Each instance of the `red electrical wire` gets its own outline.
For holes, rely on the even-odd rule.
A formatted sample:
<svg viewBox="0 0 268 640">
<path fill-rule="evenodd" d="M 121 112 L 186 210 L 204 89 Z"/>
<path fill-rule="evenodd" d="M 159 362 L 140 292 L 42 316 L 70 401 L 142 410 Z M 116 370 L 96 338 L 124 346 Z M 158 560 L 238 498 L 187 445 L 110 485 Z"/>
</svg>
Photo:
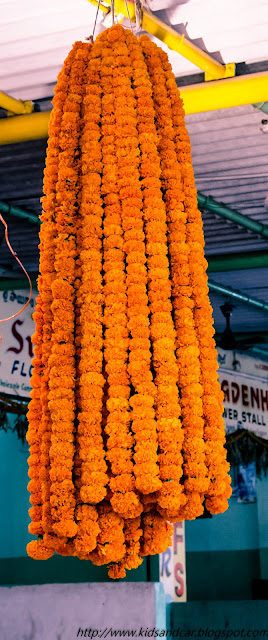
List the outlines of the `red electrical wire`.
<svg viewBox="0 0 268 640">
<path fill-rule="evenodd" d="M 32 283 L 28 273 L 12 248 L 8 238 L 8 226 L 0 213 L 0 220 L 3 224 L 5 228 L 5 238 L 8 248 L 19 264 L 24 272 L 29 282 L 30 288 L 30 292 L 28 301 L 25 304 L 21 310 L 20 310 L 15 314 L 7 318 L 1 319 L 0 318 L 0 323 L 10 320 L 21 314 L 30 302 L 32 295 Z M 0 341 L 1 343 L 2 336 L 0 336 Z"/>
</svg>

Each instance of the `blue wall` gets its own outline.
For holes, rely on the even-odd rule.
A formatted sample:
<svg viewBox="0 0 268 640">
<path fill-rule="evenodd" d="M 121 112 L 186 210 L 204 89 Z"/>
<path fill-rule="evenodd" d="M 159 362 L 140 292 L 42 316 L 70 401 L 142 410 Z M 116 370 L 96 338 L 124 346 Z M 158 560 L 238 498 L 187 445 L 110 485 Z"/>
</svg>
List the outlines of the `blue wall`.
<svg viewBox="0 0 268 640">
<path fill-rule="evenodd" d="M 28 533 L 28 524 L 30 520 L 28 515 L 28 511 L 30 506 L 27 485 L 29 481 L 27 459 L 29 455 L 27 444 L 23 445 L 18 439 L 17 434 L 10 431 L 6 432 L 0 430 L 0 511 L 2 515 L 2 523 L 0 529 L 0 558 L 18 557 L 26 555 L 26 546 L 31 537 Z M 14 416 L 9 416 L 9 421 L 12 426 L 14 420 Z"/>
<path fill-rule="evenodd" d="M 257 549 L 259 545 L 258 524 L 258 512 L 257 503 L 239 504 L 235 498 L 231 498 L 229 502 L 229 509 L 223 514 L 214 516 L 210 519 L 200 519 L 186 522 L 185 526 L 186 530 L 186 551 L 191 552 L 243 550 L 252 549 Z"/>
<path fill-rule="evenodd" d="M 189 600 L 236 600 L 252 598 L 252 581 L 258 579 L 268 579 L 268 511 L 267 507 L 268 481 L 266 476 L 256 480 L 257 503 L 238 503 L 236 498 L 231 498 L 229 502 L 229 509 L 223 514 L 207 519 L 198 519 L 194 521 L 186 522 L 186 556 L 187 592 Z"/>
</svg>

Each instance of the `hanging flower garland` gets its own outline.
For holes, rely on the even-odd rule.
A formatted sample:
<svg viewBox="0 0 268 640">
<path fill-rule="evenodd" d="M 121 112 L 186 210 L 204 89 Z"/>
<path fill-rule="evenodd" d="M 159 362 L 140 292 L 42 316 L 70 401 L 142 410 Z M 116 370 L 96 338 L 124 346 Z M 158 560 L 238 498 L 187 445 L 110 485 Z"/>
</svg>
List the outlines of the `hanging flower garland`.
<svg viewBox="0 0 268 640">
<path fill-rule="evenodd" d="M 218 367 L 216 346 L 213 336 L 215 332 L 213 325 L 212 309 L 208 296 L 207 276 L 206 271 L 208 265 L 204 255 L 204 248 L 205 244 L 203 232 L 202 217 L 197 205 L 197 194 L 194 181 L 190 142 L 187 130 L 183 127 L 184 119 L 183 106 L 168 59 L 164 52 L 160 49 L 159 54 L 161 59 L 165 76 L 168 95 L 170 99 L 174 126 L 176 151 L 181 170 L 183 189 L 185 196 L 184 207 L 187 217 L 187 242 L 189 249 L 190 283 L 192 287 L 192 295 L 194 302 L 194 317 L 199 349 L 199 358 L 201 370 L 201 381 L 203 389 L 202 398 L 205 425 L 204 432 L 206 463 L 208 469 L 209 485 L 205 483 L 204 490 L 206 494 L 206 508 L 213 513 L 224 512 L 228 507 L 227 499 L 231 494 L 229 470 L 230 466 L 226 459 L 227 452 L 223 445 L 225 440 L 224 421 L 222 415 L 222 405 L 224 397 L 220 387 L 217 372 Z"/>
<path fill-rule="evenodd" d="M 208 486 L 207 473 L 205 462 L 205 447 L 203 437 L 203 412 L 201 396 L 199 352 L 194 324 L 193 309 L 194 304 L 191 296 L 189 254 L 186 235 L 187 222 L 184 202 L 185 196 L 180 178 L 181 169 L 177 159 L 174 139 L 175 135 L 173 124 L 171 103 L 167 94 L 164 72 L 162 67 L 159 48 L 143 35 L 141 41 L 150 76 L 153 89 L 157 118 L 159 153 L 161 161 L 161 174 L 167 213 L 169 237 L 169 247 L 173 288 L 172 292 L 173 296 L 174 317 L 177 334 L 177 359 L 179 367 L 178 379 L 181 397 L 182 413 L 184 432 L 183 450 L 184 456 L 184 482 L 186 505 L 182 505 L 182 510 L 173 508 L 173 513 L 169 514 L 173 519 L 195 518 L 203 512 L 204 489 Z"/>
<path fill-rule="evenodd" d="M 106 363 L 106 369 L 108 389 L 106 435 L 107 433 L 107 456 L 111 468 L 110 487 L 112 492 L 111 503 L 115 511 L 124 517 L 135 517 L 141 510 L 140 502 L 135 492 L 132 455 L 133 438 L 130 428 L 130 381 L 127 367 L 129 340 L 127 305 L 124 244 L 122 224 L 122 216 L 119 193 L 119 172 L 115 129 L 116 125 L 116 116 L 114 76 L 120 65 L 120 55 L 112 43 L 108 43 L 102 50 L 102 67 L 101 71 L 102 93 L 102 138 L 103 168 L 102 191 L 105 204 L 104 237 L 104 261 L 105 283 L 104 292 L 106 301 L 104 314 L 105 336 L 104 358 Z"/>
<path fill-rule="evenodd" d="M 94 44 L 76 43 L 68 57 L 58 79 L 51 118 L 45 175 L 40 254 L 39 296 L 36 311 L 35 353 L 28 429 L 31 517 L 30 532 L 39 537 L 28 544 L 27 551 L 34 558 L 44 559 L 58 553 L 90 560 L 98 566 L 108 564 L 110 577 L 118 578 L 141 564 L 143 556 L 162 552 L 171 544 L 172 521 L 196 518 L 205 507 L 213 513 L 225 511 L 230 491 L 222 415 L 222 398 L 218 382 L 211 308 L 209 303 L 201 216 L 198 212 L 189 145 L 178 89 L 166 55 L 146 37 L 138 38 L 117 24 L 100 35 Z"/>
</svg>

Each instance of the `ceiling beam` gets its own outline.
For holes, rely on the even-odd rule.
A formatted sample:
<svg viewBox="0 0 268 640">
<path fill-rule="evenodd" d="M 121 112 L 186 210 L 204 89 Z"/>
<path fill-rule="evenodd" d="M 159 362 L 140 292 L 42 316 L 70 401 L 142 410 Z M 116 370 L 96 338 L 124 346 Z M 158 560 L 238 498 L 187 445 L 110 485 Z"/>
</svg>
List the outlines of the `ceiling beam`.
<svg viewBox="0 0 268 640">
<path fill-rule="evenodd" d="M 184 104 L 184 109 L 186 114 L 198 113 L 251 104 L 253 103 L 266 102 L 268 94 L 268 74 L 266 70 L 265 72 L 251 74 L 233 77 L 228 79 L 185 86 L 180 91 Z"/>
<path fill-rule="evenodd" d="M 214 292 L 222 295 L 227 298 L 232 298 L 236 300 L 259 309 L 261 311 L 268 312 L 268 304 L 264 301 L 254 297 L 248 296 L 240 291 L 239 290 L 235 290 L 231 288 L 215 282 L 210 280 L 209 279 L 208 284 L 210 292 Z"/>
<path fill-rule="evenodd" d="M 235 253 L 211 255 L 205 257 L 208 259 L 208 270 L 210 273 L 241 270 L 246 269 L 254 269 L 268 267 L 268 252 L 264 250 L 260 251 Z M 0 212 L 25 220 L 25 221 L 36 225 L 40 225 L 40 218 L 35 214 L 28 212 L 23 209 L 4 202 L 0 201 Z M 198 193 L 198 203 L 203 205 L 204 201 L 207 203 L 212 204 L 212 210 L 216 213 L 217 206 L 221 209 L 227 209 L 222 203 L 219 203 Z M 249 218 L 228 209 L 232 214 L 240 216 L 242 218 L 243 226 L 248 226 L 243 222 L 251 220 Z M 250 222 L 258 225 L 265 229 L 265 238 L 268 227 L 252 220 Z M 260 233 L 260 230 L 258 226 L 258 229 L 253 229 Z M 209 208 L 206 204 L 203 208 Z M 237 222 L 237 218 L 233 221 Z"/>
<path fill-rule="evenodd" d="M 228 207 L 223 203 L 217 201 L 210 197 L 198 192 L 197 196 L 198 200 L 198 204 L 201 209 L 206 209 L 216 214 L 256 233 L 268 239 L 268 226 L 255 220 Z M 29 213 L 18 207 L 15 207 L 4 202 L 0 201 L 0 211 L 25 219 L 35 224 L 40 224 L 39 218 L 33 214 Z M 256 254 L 251 253 L 251 268 L 267 266 L 267 259 L 266 255 L 262 255 L 260 251 Z M 226 270 L 231 270 L 233 269 L 232 260 L 240 260 L 240 264 L 242 264 L 246 254 L 241 254 L 234 255 L 230 254 L 226 260 Z M 223 256 L 217 256 L 217 261 L 224 260 Z M 245 266 L 237 266 L 234 268 L 247 268 L 245 261 Z M 225 270 L 218 267 L 215 271 Z M 252 266 L 255 259 L 255 267 Z M 232 266 L 227 267 L 228 263 Z M 213 270 L 211 266 L 211 272 Z"/>
<path fill-rule="evenodd" d="M 198 204 L 200 208 L 209 210 L 222 217 L 229 220 L 258 234 L 268 238 L 268 226 L 253 219 L 230 208 L 223 203 L 217 201 L 210 197 L 198 192 L 197 199 L 198 197 Z"/>
<path fill-rule="evenodd" d="M 248 305 L 257 308 L 261 311 L 268 312 L 268 303 L 262 300 L 248 296 L 237 290 L 234 290 L 221 284 L 216 283 L 213 281 L 209 280 L 208 285 L 211 293 L 212 292 L 218 293 L 226 297 L 235 299 Z M 29 284 L 26 278 L 22 279 L 0 278 L 0 291 L 13 289 L 29 289 Z M 34 279 L 32 282 L 33 288 L 37 288 L 36 273 L 33 277 Z"/>
<path fill-rule="evenodd" d="M 266 101 L 268 90 L 268 72 L 266 71 L 261 73 L 251 74 L 223 80 L 186 86 L 180 89 L 180 94 L 183 100 L 185 113 L 188 114 L 225 108 Z M 48 134 L 48 124 L 51 111 L 45 111 L 30 114 L 0 119 L 0 145 L 4 145 L 38 139 L 47 138 Z"/>
<path fill-rule="evenodd" d="M 268 332 L 266 331 L 261 331 L 261 330 L 253 332 L 237 332 L 235 329 L 233 332 L 235 336 L 236 341 L 239 342 L 244 342 L 244 343 L 253 341 L 258 344 L 267 344 L 268 342 Z M 215 335 L 215 340 L 219 343 L 222 337 L 222 332 L 217 331 Z"/>
<path fill-rule="evenodd" d="M 257 346 L 255 347 L 256 346 L 252 347 L 251 347 L 250 351 L 259 356 L 264 357 L 268 359 L 268 351 L 267 349 L 263 349 Z"/>
<path fill-rule="evenodd" d="M 29 283 L 26 277 L 24 279 L 18 278 L 0 278 L 0 291 L 21 290 L 29 290 Z M 37 288 L 36 274 L 32 277 L 30 273 L 30 275 L 33 289 Z"/>
<path fill-rule="evenodd" d="M 51 112 L 52 111 L 45 111 L 43 112 L 38 112 L 25 115 L 4 118 L 0 119 L 0 145 L 5 145 L 15 143 L 24 142 L 30 140 L 37 140 L 49 137 L 48 136 L 48 124 Z"/>
<path fill-rule="evenodd" d="M 268 267 L 268 250 L 263 250 L 261 251 L 257 251 L 236 253 L 224 254 L 210 255 L 206 256 L 208 263 L 208 272 L 210 273 L 223 272 L 252 269 L 264 268 Z"/>
<path fill-rule="evenodd" d="M 141 28 L 167 45 L 172 50 L 176 51 L 199 68 L 205 72 L 207 80 L 216 79 L 222 79 L 235 75 L 235 65 L 232 63 L 225 65 L 220 63 L 207 53 L 202 50 L 190 41 L 183 35 L 177 34 L 179 33 L 159 19 L 152 13 L 143 8 L 142 11 L 142 19 Z M 125 0 L 114 0 L 115 12 L 121 15 L 135 23 L 135 7 L 133 2 L 126 4 Z M 99 5 L 95 0 L 89 0 L 90 4 Z M 104 5 L 100 5 L 101 11 L 105 10 Z M 104 1 L 111 6 L 111 0 Z"/>
<path fill-rule="evenodd" d="M 15 115 L 27 114 L 31 113 L 34 109 L 34 104 L 30 101 L 24 101 L 15 99 L 4 93 L 0 91 L 0 108 L 5 109 L 8 113 L 8 115 L 12 115 L 17 114 Z"/>
<path fill-rule="evenodd" d="M 9 214 L 16 217 L 24 220 L 31 223 L 35 224 L 40 225 L 40 221 L 38 217 L 34 214 L 30 213 L 19 207 L 14 206 L 1 201 L 0 202 L 0 212 L 5 214 Z"/>
</svg>

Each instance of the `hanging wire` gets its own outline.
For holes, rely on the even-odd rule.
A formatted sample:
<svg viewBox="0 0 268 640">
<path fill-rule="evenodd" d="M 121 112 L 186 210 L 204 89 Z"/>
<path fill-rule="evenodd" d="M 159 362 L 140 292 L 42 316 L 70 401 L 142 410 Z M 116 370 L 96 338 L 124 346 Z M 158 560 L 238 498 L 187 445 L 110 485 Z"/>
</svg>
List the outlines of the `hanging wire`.
<svg viewBox="0 0 268 640">
<path fill-rule="evenodd" d="M 112 19 L 112 23 L 114 26 L 115 22 L 115 1 L 113 0 L 111 0 L 111 5 Z"/>
<path fill-rule="evenodd" d="M 100 4 L 100 0 L 98 0 L 98 3 L 95 18 L 93 29 L 92 35 L 87 38 L 86 39 L 93 43 L 94 39 L 95 32 L 97 21 L 98 16 L 99 12 Z"/>
<path fill-rule="evenodd" d="M 127 0 L 125 0 L 125 4 L 127 13 L 128 19 L 130 23 L 130 28 L 132 32 L 133 33 L 134 33 L 133 26 L 133 24 L 130 16 L 128 4 Z"/>
<path fill-rule="evenodd" d="M 29 282 L 30 290 L 28 301 L 25 304 L 21 310 L 9 317 L 8 318 L 0 319 L 0 323 L 5 322 L 14 318 L 21 314 L 29 304 L 32 297 L 32 283 L 30 277 L 28 273 L 12 248 L 12 247 L 9 241 L 8 234 L 8 226 L 1 214 L 0 215 L 0 220 L 3 224 L 5 228 L 5 239 L 8 247 L 10 251 L 17 261 L 24 272 Z M 1 338 L 2 340 L 2 335 Z"/>
<path fill-rule="evenodd" d="M 135 12 L 136 21 L 136 25 L 137 33 L 139 34 L 140 30 L 141 32 L 142 22 L 142 5 L 141 0 L 134 0 Z"/>
</svg>

